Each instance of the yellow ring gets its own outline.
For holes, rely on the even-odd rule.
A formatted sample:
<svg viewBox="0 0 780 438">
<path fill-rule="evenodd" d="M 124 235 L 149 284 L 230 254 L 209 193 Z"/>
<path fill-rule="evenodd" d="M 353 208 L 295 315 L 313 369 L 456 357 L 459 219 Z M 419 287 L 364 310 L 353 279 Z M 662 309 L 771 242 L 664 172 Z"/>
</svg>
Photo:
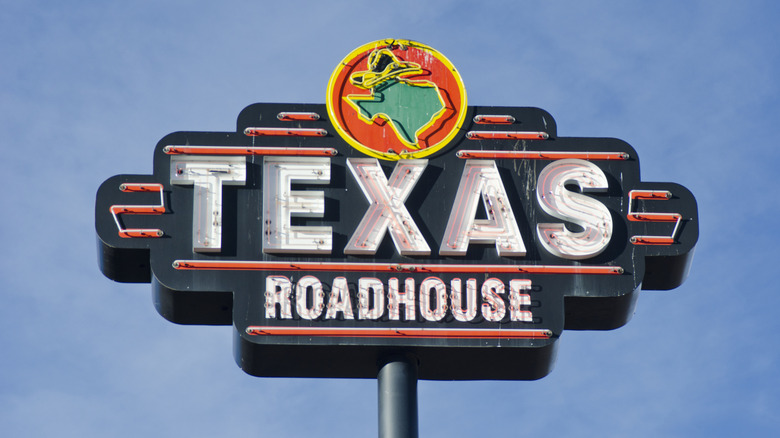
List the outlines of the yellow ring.
<svg viewBox="0 0 780 438">
<path fill-rule="evenodd" d="M 367 155 L 385 160 L 395 161 L 401 159 L 413 159 L 426 157 L 444 148 L 460 131 L 466 118 L 467 108 L 467 94 L 462 79 L 452 63 L 442 54 L 431 47 L 421 43 L 409 40 L 384 39 L 365 44 L 350 52 L 337 66 L 329 79 L 326 97 L 326 106 L 332 124 L 341 137 L 351 146 Z M 455 125 L 443 139 L 435 144 L 419 151 L 397 154 L 382 153 L 363 145 L 347 133 L 344 127 L 339 124 L 338 117 L 332 104 L 332 99 L 337 78 L 348 63 L 364 52 L 384 46 L 392 46 L 398 45 L 417 48 L 429 52 L 447 68 L 449 69 L 457 84 L 461 97 L 460 107 L 455 109 L 457 113 Z"/>
</svg>

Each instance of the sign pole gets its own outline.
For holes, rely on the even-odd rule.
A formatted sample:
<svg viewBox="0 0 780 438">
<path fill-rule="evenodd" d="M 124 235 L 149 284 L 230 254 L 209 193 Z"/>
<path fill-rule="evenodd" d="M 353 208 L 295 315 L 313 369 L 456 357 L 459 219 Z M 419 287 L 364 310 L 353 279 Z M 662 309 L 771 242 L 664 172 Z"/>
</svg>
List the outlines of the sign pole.
<svg viewBox="0 0 780 438">
<path fill-rule="evenodd" d="M 418 362 L 416 358 L 410 355 L 390 356 L 380 363 L 380 368 L 378 374 L 378 412 L 379 438 L 418 438 L 418 415 L 417 392 Z"/>
</svg>

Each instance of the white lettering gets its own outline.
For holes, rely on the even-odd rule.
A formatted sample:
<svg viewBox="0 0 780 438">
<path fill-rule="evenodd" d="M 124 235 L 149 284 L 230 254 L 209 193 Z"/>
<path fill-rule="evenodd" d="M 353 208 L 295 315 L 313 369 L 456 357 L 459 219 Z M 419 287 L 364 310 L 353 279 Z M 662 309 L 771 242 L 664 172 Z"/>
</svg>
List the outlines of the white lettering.
<svg viewBox="0 0 780 438">
<path fill-rule="evenodd" d="M 390 278 L 388 284 L 388 301 L 389 319 L 396 320 L 400 319 L 399 311 L 402 304 L 405 309 L 404 319 L 408 321 L 415 321 L 415 282 L 413 278 L 406 278 L 404 284 L 405 289 L 403 293 L 399 291 L 399 283 L 397 278 Z"/>
<path fill-rule="evenodd" d="M 296 285 L 296 309 L 300 317 L 307 320 L 314 320 L 320 316 L 324 307 L 324 295 L 321 282 L 314 276 L 308 275 L 301 278 Z M 308 304 L 309 288 L 311 288 L 311 305 Z"/>
<path fill-rule="evenodd" d="M 348 158 L 347 164 L 370 204 L 359 225 L 352 235 L 344 250 L 344 254 L 367 255 L 375 254 L 388 229 L 398 253 L 405 256 L 430 254 L 430 248 L 404 204 L 427 164 L 427 160 L 399 160 L 388 181 L 377 159 L 367 158 Z"/>
<path fill-rule="evenodd" d="M 350 298 L 347 281 L 345 277 L 336 277 L 333 282 L 327 308 L 328 308 L 325 319 L 337 319 L 338 313 L 342 313 L 343 319 L 348 320 L 354 319 L 354 315 Z"/>
<path fill-rule="evenodd" d="M 417 307 L 423 320 L 433 322 L 445 321 L 449 309 L 455 321 L 467 322 L 474 321 L 480 312 L 485 321 L 502 322 L 509 313 L 509 321 L 532 323 L 534 319 L 531 310 L 526 308 L 532 304 L 530 294 L 532 283 L 527 279 L 510 279 L 509 284 L 508 306 L 505 297 L 506 284 L 498 278 L 487 278 L 481 285 L 481 305 L 478 304 L 477 281 L 474 277 L 466 280 L 465 301 L 463 294 L 463 279 L 451 278 L 449 295 L 446 284 L 441 278 L 430 276 L 421 281 L 418 295 L 415 286 L 415 279 L 410 277 L 404 279 L 403 291 L 399 289 L 400 281 L 394 277 L 387 280 L 387 289 L 381 280 L 371 277 L 359 278 L 357 284 L 357 320 L 384 320 L 385 308 L 389 310 L 386 319 L 394 321 L 415 321 Z M 317 320 L 327 307 L 324 320 L 335 319 L 354 320 L 355 314 L 347 279 L 341 276 L 334 278 L 326 306 L 322 282 L 313 275 L 305 275 L 295 284 L 285 276 L 271 275 L 266 278 L 265 313 L 267 319 L 293 319 L 293 309 L 299 318 L 306 320 Z M 295 306 L 290 305 L 293 287 L 295 291 Z"/>
<path fill-rule="evenodd" d="M 477 281 L 473 278 L 467 280 L 466 285 L 466 310 L 463 310 L 462 304 L 461 283 L 462 283 L 460 278 L 455 278 L 450 281 L 451 287 L 451 296 L 450 294 L 452 314 L 456 320 L 466 322 L 471 321 L 476 317 L 477 311 Z"/>
<path fill-rule="evenodd" d="M 170 165 L 171 184 L 180 185 L 194 185 L 192 238 L 194 252 L 221 252 L 222 224 L 222 185 L 244 185 L 246 180 L 246 159 L 242 157 L 212 157 L 172 156 Z"/>
<path fill-rule="evenodd" d="M 453 206 L 439 252 L 440 255 L 465 256 L 470 243 L 485 244 L 494 243 L 500 256 L 525 256 L 526 249 L 511 206 L 495 162 L 491 160 L 467 160 L 464 169 Z M 475 219 L 480 196 L 487 215 L 487 219 Z"/>
<path fill-rule="evenodd" d="M 613 226 L 611 213 L 602 203 L 590 197 L 566 189 L 566 184 L 576 184 L 582 192 L 604 192 L 609 188 L 606 176 L 599 167 L 588 161 L 577 159 L 563 159 L 550 163 L 541 171 L 537 184 L 537 199 L 542 209 L 553 217 L 579 225 L 585 230 L 578 232 L 569 231 L 562 223 L 541 223 L 537 225 L 537 233 L 544 248 L 552 254 L 561 258 L 577 260 L 589 258 L 600 254 L 610 242 Z"/>
<path fill-rule="evenodd" d="M 359 308 L 358 319 L 369 319 L 376 320 L 382 317 L 385 309 L 385 299 L 383 282 L 376 278 L 360 278 L 358 282 Z M 373 307 L 370 306 L 370 302 L 373 297 Z"/>
<path fill-rule="evenodd" d="M 531 280 L 521 279 L 512 279 L 510 282 L 510 320 L 513 321 L 532 322 L 532 312 L 527 310 L 522 310 L 520 306 L 530 306 L 531 304 L 530 295 L 524 292 L 530 291 L 532 287 Z"/>
<path fill-rule="evenodd" d="M 482 314 L 485 319 L 489 321 L 499 322 L 504 318 L 506 311 L 506 307 L 504 302 L 500 295 L 504 293 L 505 286 L 501 280 L 494 278 L 489 278 L 483 283 L 481 292 L 483 300 L 482 307 Z"/>
<path fill-rule="evenodd" d="M 280 157 L 264 156 L 263 164 L 263 253 L 301 253 L 330 254 L 332 247 L 332 228 L 327 226 L 291 226 L 291 216 L 306 217 L 322 217 L 324 213 L 324 191 L 293 191 L 290 186 L 294 183 L 328 184 L 330 180 L 330 159 L 315 157 Z"/>
<path fill-rule="evenodd" d="M 291 280 L 284 276 L 268 276 L 266 279 L 266 287 L 265 296 L 266 300 L 265 307 L 265 316 L 267 319 L 276 318 L 276 310 L 278 304 L 280 308 L 280 319 L 291 319 L 292 317 L 290 298 L 292 287 Z"/>
<path fill-rule="evenodd" d="M 446 286 L 442 280 L 436 277 L 428 277 L 421 282 L 420 289 L 420 312 L 424 319 L 428 321 L 439 321 L 443 319 L 446 314 L 447 306 L 447 299 Z M 432 300 L 430 297 L 436 297 Z"/>
</svg>

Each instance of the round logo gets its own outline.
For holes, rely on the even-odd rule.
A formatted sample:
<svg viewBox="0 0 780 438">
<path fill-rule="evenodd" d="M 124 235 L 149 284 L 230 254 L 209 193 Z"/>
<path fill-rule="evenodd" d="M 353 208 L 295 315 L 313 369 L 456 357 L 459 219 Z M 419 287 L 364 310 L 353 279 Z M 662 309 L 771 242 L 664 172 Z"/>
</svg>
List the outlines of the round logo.
<svg viewBox="0 0 780 438">
<path fill-rule="evenodd" d="M 364 45 L 350 53 L 336 68 L 329 80 L 326 103 L 331 121 L 338 133 L 353 147 L 370 156 L 387 160 L 421 158 L 432 154 L 446 146 L 457 134 L 466 117 L 467 102 L 465 89 L 461 77 L 450 61 L 431 47 L 410 40 L 381 40 Z"/>
</svg>

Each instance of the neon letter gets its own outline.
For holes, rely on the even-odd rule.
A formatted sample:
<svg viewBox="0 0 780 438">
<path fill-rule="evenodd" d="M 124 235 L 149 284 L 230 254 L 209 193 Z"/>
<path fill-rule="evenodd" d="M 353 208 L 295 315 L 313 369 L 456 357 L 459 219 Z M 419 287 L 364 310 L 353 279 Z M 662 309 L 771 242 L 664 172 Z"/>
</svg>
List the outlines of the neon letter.
<svg viewBox="0 0 780 438">
<path fill-rule="evenodd" d="M 246 159 L 242 157 L 210 157 L 172 156 L 170 163 L 171 184 L 180 185 L 194 185 L 193 214 L 193 228 L 192 235 L 194 252 L 221 252 L 222 223 L 222 185 L 244 185 L 246 180 Z"/>
<path fill-rule="evenodd" d="M 291 216 L 306 217 L 322 217 L 324 213 L 324 191 L 291 191 L 291 183 L 328 184 L 330 180 L 330 159 L 315 157 L 273 157 L 265 156 L 263 170 L 263 253 L 305 253 L 330 254 L 332 246 L 332 231 L 330 226 L 291 226 Z"/>
<path fill-rule="evenodd" d="M 467 160 L 463 172 L 453 207 L 439 252 L 440 255 L 465 256 L 469 243 L 495 243 L 499 256 L 525 256 L 526 249 L 495 162 L 491 160 Z M 475 216 L 480 196 L 481 196 L 488 219 L 476 219 Z"/>
<path fill-rule="evenodd" d="M 280 307 L 280 319 L 292 319 L 290 298 L 292 286 L 290 280 L 284 276 L 268 276 L 266 279 L 266 287 L 265 296 L 266 300 L 265 307 L 265 316 L 267 319 L 276 318 L 276 309 L 277 303 Z"/>
<path fill-rule="evenodd" d="M 415 285 L 414 278 L 407 278 L 405 281 L 405 292 L 399 292 L 399 280 L 394 277 L 389 279 L 388 284 L 388 298 L 389 320 L 400 320 L 399 310 L 401 305 L 405 306 L 405 320 L 410 321 L 415 321 Z"/>
<path fill-rule="evenodd" d="M 552 162 L 541 171 L 537 184 L 537 199 L 542 209 L 553 217 L 579 225 L 585 230 L 578 232 L 569 231 L 562 223 L 541 223 L 537 225 L 537 233 L 544 248 L 552 254 L 562 258 L 575 260 L 584 259 L 598 255 L 606 248 L 611 238 L 613 227 L 611 212 L 602 203 L 590 197 L 565 189 L 566 184 L 576 184 L 582 192 L 605 192 L 608 188 L 608 181 L 602 170 L 591 162 L 578 159 L 563 159 Z"/>
<path fill-rule="evenodd" d="M 342 312 L 344 320 L 354 320 L 354 316 L 347 281 L 345 277 L 336 277 L 333 281 L 327 307 L 328 308 L 325 319 L 336 319 L 338 312 Z"/>
<path fill-rule="evenodd" d="M 467 280 L 466 285 L 466 309 L 464 312 L 462 305 L 462 282 L 459 277 L 451 279 L 451 295 L 450 297 L 452 313 L 456 320 L 466 322 L 471 321 L 476 317 L 477 311 L 477 281 L 473 278 Z"/>
<path fill-rule="evenodd" d="M 419 229 L 406 208 L 404 203 L 427 165 L 427 160 L 399 160 L 388 181 L 377 159 L 367 158 L 349 158 L 347 164 L 370 204 L 360 223 L 344 249 L 344 254 L 367 255 L 375 254 L 388 229 L 399 255 L 430 255 L 430 248 L 425 241 Z"/>
<path fill-rule="evenodd" d="M 301 278 L 296 285 L 296 308 L 297 312 L 302 319 L 313 320 L 319 317 L 323 311 L 324 303 L 324 295 L 322 285 L 318 278 L 308 275 Z M 307 299 L 309 286 L 312 288 L 312 300 L 311 307 L 308 306 Z"/>
<path fill-rule="evenodd" d="M 385 309 L 385 299 L 383 283 L 378 278 L 360 278 L 358 282 L 359 300 L 359 319 L 369 319 L 376 320 L 382 317 Z M 370 307 L 370 301 L 371 297 L 369 291 L 373 290 L 373 307 Z"/>
<path fill-rule="evenodd" d="M 499 295 L 504 293 L 505 286 L 501 280 L 494 278 L 490 278 L 485 280 L 482 286 L 482 296 L 483 300 L 482 307 L 482 313 L 484 318 L 489 321 L 499 322 L 504 318 L 506 311 L 506 307 L 504 301 Z"/>
<path fill-rule="evenodd" d="M 510 295 L 509 299 L 510 305 L 510 320 L 513 321 L 532 322 L 532 312 L 520 309 L 521 306 L 527 306 L 531 305 L 530 295 L 524 292 L 531 290 L 532 285 L 531 280 L 521 279 L 512 279 L 510 282 Z"/>
<path fill-rule="evenodd" d="M 443 319 L 446 313 L 447 307 L 447 301 L 446 286 L 442 280 L 437 277 L 428 277 L 421 282 L 419 299 L 420 303 L 420 312 L 424 319 L 428 321 L 439 321 Z M 435 298 L 434 308 L 431 310 L 431 291 L 434 290 Z"/>
</svg>

